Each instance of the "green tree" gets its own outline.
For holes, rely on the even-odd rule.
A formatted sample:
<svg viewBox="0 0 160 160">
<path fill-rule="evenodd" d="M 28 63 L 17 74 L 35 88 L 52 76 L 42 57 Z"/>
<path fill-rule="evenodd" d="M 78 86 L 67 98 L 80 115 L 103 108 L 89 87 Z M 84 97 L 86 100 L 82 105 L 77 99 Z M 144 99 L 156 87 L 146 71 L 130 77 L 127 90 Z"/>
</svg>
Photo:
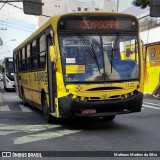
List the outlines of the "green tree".
<svg viewBox="0 0 160 160">
<path fill-rule="evenodd" d="M 150 6 L 150 0 L 135 0 L 131 3 L 134 5 L 143 9 L 147 7 L 148 6 Z"/>
</svg>

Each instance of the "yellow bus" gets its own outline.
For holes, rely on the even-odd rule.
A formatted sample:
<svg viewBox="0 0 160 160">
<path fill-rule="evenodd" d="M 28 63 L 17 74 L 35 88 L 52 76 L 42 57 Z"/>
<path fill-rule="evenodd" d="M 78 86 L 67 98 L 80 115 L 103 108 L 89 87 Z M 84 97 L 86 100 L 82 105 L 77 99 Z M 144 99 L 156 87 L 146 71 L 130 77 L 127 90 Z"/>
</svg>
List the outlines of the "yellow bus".
<svg viewBox="0 0 160 160">
<path fill-rule="evenodd" d="M 19 97 L 23 99 L 24 104 L 28 103 L 43 110 L 45 120 L 49 122 L 51 119 L 51 115 L 58 118 L 77 117 L 101 117 L 106 120 L 113 120 L 116 115 L 141 111 L 143 95 L 143 58 L 140 38 L 139 35 L 139 28 L 137 19 L 133 16 L 125 14 L 98 12 L 80 12 L 78 13 L 72 13 L 59 16 L 54 16 L 14 50 L 14 63 L 16 92 L 18 93 Z M 126 49 L 130 45 L 138 51 L 133 53 L 135 58 L 129 59 L 123 59 L 124 55 L 129 56 Z"/>
</svg>

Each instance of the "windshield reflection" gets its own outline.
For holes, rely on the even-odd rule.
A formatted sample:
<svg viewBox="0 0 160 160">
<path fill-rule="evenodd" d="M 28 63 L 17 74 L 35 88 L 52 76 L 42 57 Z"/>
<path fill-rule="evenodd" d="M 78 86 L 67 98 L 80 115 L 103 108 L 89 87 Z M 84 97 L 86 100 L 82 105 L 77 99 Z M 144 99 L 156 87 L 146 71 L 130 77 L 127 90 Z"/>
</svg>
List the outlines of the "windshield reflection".
<svg viewBox="0 0 160 160">
<path fill-rule="evenodd" d="M 14 67 L 13 62 L 8 61 L 6 67 L 6 75 L 10 80 L 14 80 Z"/>
<path fill-rule="evenodd" d="M 138 54 L 137 39 L 135 36 L 119 35 L 107 36 L 109 35 L 103 36 L 77 35 L 75 36 L 60 36 L 59 40 L 62 60 L 62 63 L 64 78 L 66 82 L 95 82 L 125 80 L 134 80 L 139 78 L 139 61 Z"/>
</svg>

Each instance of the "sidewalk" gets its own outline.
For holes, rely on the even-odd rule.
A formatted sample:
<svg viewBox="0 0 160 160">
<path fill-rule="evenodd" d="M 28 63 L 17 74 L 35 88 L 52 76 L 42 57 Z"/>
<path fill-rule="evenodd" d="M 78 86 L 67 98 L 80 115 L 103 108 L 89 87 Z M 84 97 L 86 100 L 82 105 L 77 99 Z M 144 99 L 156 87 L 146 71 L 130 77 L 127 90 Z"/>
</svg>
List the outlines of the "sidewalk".
<svg viewBox="0 0 160 160">
<path fill-rule="evenodd" d="M 160 98 L 148 93 L 144 93 L 144 97 L 142 98 L 147 99 L 155 99 L 156 100 Z"/>
</svg>

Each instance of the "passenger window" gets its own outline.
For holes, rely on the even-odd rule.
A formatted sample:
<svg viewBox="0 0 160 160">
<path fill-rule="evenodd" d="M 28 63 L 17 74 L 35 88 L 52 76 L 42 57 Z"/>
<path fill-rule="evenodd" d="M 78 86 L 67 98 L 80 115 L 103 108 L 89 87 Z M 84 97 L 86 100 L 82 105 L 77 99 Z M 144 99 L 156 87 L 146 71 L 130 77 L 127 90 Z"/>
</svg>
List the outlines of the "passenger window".
<svg viewBox="0 0 160 160">
<path fill-rule="evenodd" d="M 25 58 L 26 60 L 25 52 L 25 48 L 23 48 L 22 51 L 22 71 L 25 71 L 26 69 L 26 61 Z"/>
<path fill-rule="evenodd" d="M 33 69 L 37 69 L 38 64 L 37 55 L 37 47 L 36 40 L 34 40 L 31 45 L 31 68 Z"/>
<path fill-rule="evenodd" d="M 30 43 L 27 47 L 27 70 L 30 70 Z"/>
<path fill-rule="evenodd" d="M 22 50 L 20 50 L 19 53 L 19 71 L 23 70 L 22 69 Z"/>
<path fill-rule="evenodd" d="M 39 41 L 39 48 L 38 63 L 38 68 L 41 69 L 45 69 L 46 63 L 46 35 L 42 35 L 39 39 L 38 43 Z"/>
<path fill-rule="evenodd" d="M 13 54 L 15 55 L 13 56 L 14 58 L 14 72 L 17 72 L 17 59 L 16 55 L 17 57 L 17 52 Z"/>
</svg>

